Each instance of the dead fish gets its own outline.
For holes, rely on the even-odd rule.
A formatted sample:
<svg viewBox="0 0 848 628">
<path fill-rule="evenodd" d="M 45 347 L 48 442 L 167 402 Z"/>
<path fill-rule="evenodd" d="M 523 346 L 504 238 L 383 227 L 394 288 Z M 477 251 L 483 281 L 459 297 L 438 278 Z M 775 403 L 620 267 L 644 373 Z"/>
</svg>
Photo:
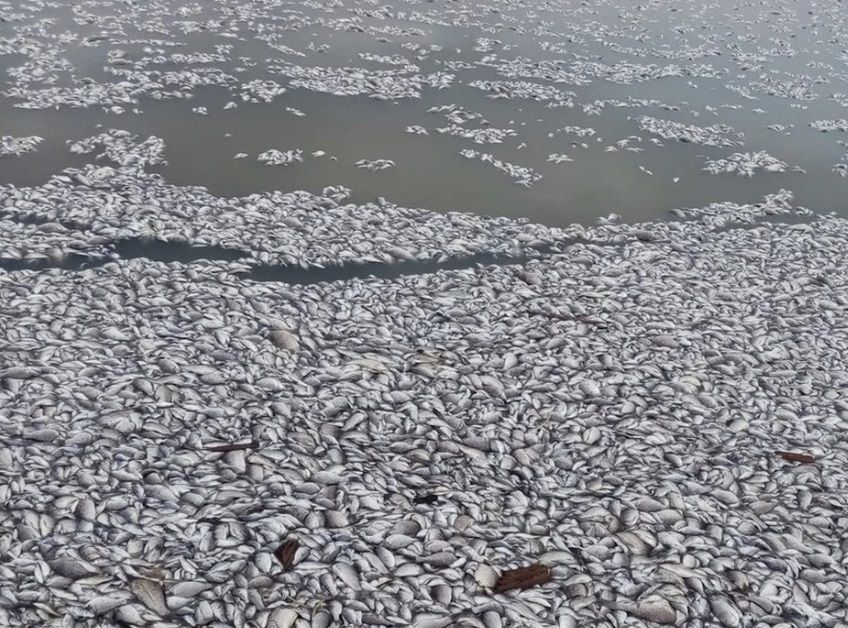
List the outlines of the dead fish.
<svg viewBox="0 0 848 628">
<path fill-rule="evenodd" d="M 135 579 L 130 582 L 130 589 L 137 599 L 149 609 L 161 616 L 167 616 L 170 612 L 167 606 L 162 586 L 159 582 L 147 579 Z"/>
</svg>

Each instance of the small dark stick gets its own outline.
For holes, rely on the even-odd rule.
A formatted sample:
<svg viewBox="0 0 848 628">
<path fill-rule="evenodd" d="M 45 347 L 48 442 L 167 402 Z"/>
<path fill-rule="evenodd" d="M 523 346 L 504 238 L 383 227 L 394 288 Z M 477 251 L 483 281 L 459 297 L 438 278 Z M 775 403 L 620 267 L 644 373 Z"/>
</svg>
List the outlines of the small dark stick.
<svg viewBox="0 0 848 628">
<path fill-rule="evenodd" d="M 495 585 L 493 591 L 499 593 L 513 589 L 524 589 L 543 584 L 551 581 L 552 577 L 550 568 L 540 563 L 536 563 L 527 567 L 504 571 L 498 581 Z"/>
<path fill-rule="evenodd" d="M 219 453 L 224 453 L 233 451 L 250 449 L 258 447 L 256 440 L 243 443 L 233 443 L 210 445 L 204 449 L 207 451 Z"/>
<path fill-rule="evenodd" d="M 777 454 L 786 461 L 804 463 L 810 464 L 815 462 L 815 458 L 808 454 L 794 452 L 778 451 Z"/>
<path fill-rule="evenodd" d="M 294 539 L 290 539 L 281 544 L 274 553 L 275 557 L 279 560 L 285 570 L 290 570 L 294 563 L 295 555 L 299 547 L 298 541 Z"/>
</svg>

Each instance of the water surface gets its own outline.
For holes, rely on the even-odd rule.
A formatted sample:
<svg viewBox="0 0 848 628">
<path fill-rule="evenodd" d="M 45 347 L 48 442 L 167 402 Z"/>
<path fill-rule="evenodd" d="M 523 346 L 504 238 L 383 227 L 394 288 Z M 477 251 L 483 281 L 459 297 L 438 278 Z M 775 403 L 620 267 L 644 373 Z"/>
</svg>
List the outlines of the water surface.
<svg viewBox="0 0 848 628">
<path fill-rule="evenodd" d="M 845 114 L 845 20 L 837 5 L 818 3 L 655 2 L 647 4 L 623 1 L 578 5 L 566 1 L 506 2 L 297 2 L 121 3 L 0 4 L 0 82 L 0 135 L 44 137 L 35 153 L 0 157 L 0 184 L 37 185 L 65 167 L 86 164 L 91 156 L 69 154 L 66 144 L 112 127 L 165 139 L 168 164 L 157 169 L 171 183 L 201 185 L 220 195 L 244 195 L 261 190 L 320 190 L 329 184 L 350 187 L 353 201 L 362 202 L 381 196 L 401 205 L 522 217 L 550 225 L 566 225 L 615 212 L 632 221 L 664 216 L 668 209 L 720 201 L 753 202 L 782 188 L 794 191 L 798 203 L 816 210 L 848 212 L 842 200 L 847 183 L 833 168 L 844 158 L 843 131 L 819 132 L 809 127 L 815 120 L 840 120 Z M 316 68 L 338 73 L 340 68 L 355 68 L 372 81 L 378 72 L 395 71 L 400 79 L 442 72 L 453 75 L 448 88 L 422 87 L 414 97 L 375 99 L 381 90 L 357 95 L 337 95 L 294 84 L 281 68 Z M 640 115 L 704 127 L 720 124 L 731 126 L 741 143 L 729 148 L 658 138 L 639 128 Z M 114 86 L 123 82 L 137 91 L 128 102 L 63 103 L 39 109 L 24 109 L 29 97 L 57 87 Z M 522 81 L 574 93 L 570 106 L 553 107 L 526 97 L 496 98 L 470 84 L 477 81 Z M 706 160 L 762 150 L 787 164 L 786 172 L 759 172 L 751 177 L 704 172 Z M 514 131 L 499 144 L 483 144 L 437 132 L 450 124 L 444 113 L 430 110 L 448 104 L 480 116 L 457 125 L 467 129 L 492 127 Z M 527 188 L 490 164 L 459 154 L 470 149 L 533 171 L 542 178 Z M 287 90 L 269 102 L 243 102 L 244 86 L 255 80 L 273 80 Z M 304 161 L 274 168 L 256 161 L 268 149 L 301 149 Z M 362 159 L 390 159 L 395 167 L 373 173 L 355 166 Z M 626 69 L 636 64 L 646 68 L 668 68 L 667 76 L 645 77 Z M 195 79 L 211 72 L 221 75 L 220 85 L 192 86 Z M 608 76 L 579 68 L 587 62 L 619 70 Z M 157 81 L 165 92 L 180 91 L 186 98 L 162 97 L 148 86 Z M 504 63 L 526 61 L 516 76 L 505 76 Z M 566 126 L 595 129 L 592 136 L 557 131 Z M 573 73 L 573 77 L 534 71 L 545 65 Z M 573 161 L 552 164 L 548 156 L 566 153 Z M 426 128 L 428 136 L 408 133 L 410 124 Z"/>
</svg>

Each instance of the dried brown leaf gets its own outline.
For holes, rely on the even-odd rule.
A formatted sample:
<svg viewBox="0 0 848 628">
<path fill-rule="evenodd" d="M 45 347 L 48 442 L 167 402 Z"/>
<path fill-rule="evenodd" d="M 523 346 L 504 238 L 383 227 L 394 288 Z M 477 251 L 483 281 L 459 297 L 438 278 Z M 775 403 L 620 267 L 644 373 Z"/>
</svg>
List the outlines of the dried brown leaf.
<svg viewBox="0 0 848 628">
<path fill-rule="evenodd" d="M 786 461 L 793 462 L 805 463 L 809 464 L 815 462 L 815 458 L 809 454 L 794 452 L 778 451 L 777 454 Z"/>
<path fill-rule="evenodd" d="M 299 542 L 294 539 L 289 539 L 280 545 L 274 553 L 275 557 L 279 560 L 285 570 L 290 570 L 293 566 L 295 555 L 299 547 Z"/>
<path fill-rule="evenodd" d="M 525 567 L 504 571 L 493 589 L 495 593 L 498 593 L 514 589 L 524 589 L 543 584 L 551 581 L 552 577 L 550 568 L 539 563 Z"/>
</svg>

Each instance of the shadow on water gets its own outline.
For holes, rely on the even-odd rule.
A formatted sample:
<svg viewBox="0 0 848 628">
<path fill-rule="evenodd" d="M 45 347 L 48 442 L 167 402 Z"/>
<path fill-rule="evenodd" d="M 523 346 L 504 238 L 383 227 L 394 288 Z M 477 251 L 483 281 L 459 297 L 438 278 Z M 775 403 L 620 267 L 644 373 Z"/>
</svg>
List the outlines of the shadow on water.
<svg viewBox="0 0 848 628">
<path fill-rule="evenodd" d="M 28 270 L 43 270 L 51 268 L 75 271 L 99 267 L 119 259 L 143 259 L 166 263 L 176 262 L 185 264 L 200 261 L 233 261 L 251 257 L 250 253 L 246 251 L 218 246 L 194 246 L 186 243 L 145 238 L 125 238 L 112 243 L 109 249 L 110 255 L 102 256 L 87 255 L 76 251 L 69 252 L 64 257 L 48 256 L 32 259 L 0 259 L 0 269 L 10 272 Z M 25 217 L 18 221 L 24 224 L 44 224 L 42 220 Z"/>
<path fill-rule="evenodd" d="M 278 282 L 293 285 L 303 285 L 368 278 L 389 279 L 402 276 L 429 274 L 444 270 L 458 270 L 474 268 L 478 266 L 523 264 L 530 260 L 562 251 L 571 245 L 591 242 L 578 238 L 559 240 L 555 245 L 540 246 L 529 249 L 525 254 L 513 255 L 482 253 L 446 259 L 435 258 L 388 263 L 375 262 L 305 267 L 293 265 L 257 265 L 244 272 L 236 272 L 235 276 L 244 280 L 260 282 Z M 142 259 L 158 262 L 188 264 L 201 261 L 246 261 L 253 257 L 250 251 L 213 245 L 193 245 L 189 243 L 140 237 L 116 240 L 108 248 L 108 254 L 104 256 L 91 256 L 73 250 L 61 258 L 46 255 L 40 258 L 24 260 L 0 259 L 0 269 L 8 272 L 53 269 L 74 271 L 96 268 L 117 260 Z M 768 225 L 790 225 L 811 223 L 821 216 L 814 213 L 782 213 L 774 215 L 759 216 L 751 223 L 731 223 L 712 229 L 712 233 L 720 233 L 740 229 L 750 229 Z M 42 224 L 49 221 L 34 215 L 5 216 L 23 224 Z M 66 222 L 68 228 L 85 228 L 85 225 L 70 225 Z M 603 246 L 619 246 L 608 242 Z"/>
<path fill-rule="evenodd" d="M 621 243 L 595 243 L 578 238 L 559 240 L 555 245 L 535 247 L 520 255 L 484 253 L 446 259 L 435 258 L 388 263 L 375 262 L 303 267 L 294 265 L 255 265 L 246 271 L 234 273 L 239 279 L 260 282 L 278 282 L 293 285 L 302 285 L 370 278 L 387 279 L 410 275 L 421 275 L 444 271 L 470 269 L 478 266 L 523 264 L 533 259 L 560 252 L 572 245 L 579 243 L 620 247 Z M 46 256 L 28 260 L 0 259 L 0 270 L 11 272 L 28 270 L 37 271 L 51 269 L 74 271 L 96 268 L 118 260 L 141 259 L 158 262 L 187 264 L 200 261 L 233 261 L 250 259 L 253 255 L 249 251 L 212 245 L 193 245 L 183 242 L 136 237 L 118 240 L 110 245 L 108 255 L 100 257 L 73 251 L 60 258 Z M 760 217 L 751 223 L 731 223 L 711 230 L 712 234 L 741 229 L 749 229 L 767 225 L 783 225 L 788 226 L 813 222 L 820 216 L 794 213 Z M 23 217 L 20 222 L 39 224 L 38 218 Z"/>
<path fill-rule="evenodd" d="M 442 260 L 437 258 L 389 263 L 372 262 L 337 265 L 303 267 L 291 265 L 269 265 L 253 266 L 250 270 L 236 274 L 240 279 L 263 282 L 278 282 L 296 285 L 341 281 L 357 278 L 392 278 L 408 275 L 428 274 L 444 270 L 457 270 L 473 268 L 479 265 L 500 265 L 521 264 L 537 257 L 555 252 L 553 247 L 537 247 L 521 255 L 502 255 L 491 253 L 484 253 Z M 201 261 L 230 261 L 243 260 L 252 256 L 248 251 L 217 246 L 195 246 L 185 243 L 142 238 L 128 238 L 117 241 L 110 246 L 110 254 L 105 256 L 90 256 L 77 252 L 71 252 L 61 258 L 45 256 L 41 258 L 25 260 L 0 259 L 0 269 L 9 272 L 30 270 L 35 271 L 54 269 L 73 271 L 96 268 L 117 260 L 142 259 L 165 263 L 178 263 L 185 264 Z"/>
<path fill-rule="evenodd" d="M 459 270 L 473 268 L 479 265 L 507 265 L 524 263 L 539 256 L 555 252 L 551 247 L 540 247 L 525 255 L 510 256 L 484 253 L 441 261 L 437 258 L 390 263 L 380 263 L 376 262 L 303 268 L 295 266 L 279 265 L 256 266 L 247 272 L 237 274 L 238 277 L 246 280 L 264 282 L 278 282 L 297 285 L 302 285 L 358 279 L 377 278 L 383 279 L 411 275 L 429 274 L 444 270 Z"/>
<path fill-rule="evenodd" d="M 60 259 L 46 256 L 38 259 L 0 259 L 0 269 L 8 272 L 25 271 L 41 271 L 49 269 L 54 269 L 74 271 L 98 267 L 112 260 L 84 255 L 79 253 L 69 253 Z"/>
<path fill-rule="evenodd" d="M 123 259 L 143 258 L 164 263 L 170 263 L 174 262 L 187 263 L 205 260 L 214 261 L 233 261 L 251 257 L 250 252 L 242 250 L 212 245 L 196 246 L 187 243 L 144 238 L 127 238 L 116 241 L 112 248 L 117 255 Z"/>
</svg>

